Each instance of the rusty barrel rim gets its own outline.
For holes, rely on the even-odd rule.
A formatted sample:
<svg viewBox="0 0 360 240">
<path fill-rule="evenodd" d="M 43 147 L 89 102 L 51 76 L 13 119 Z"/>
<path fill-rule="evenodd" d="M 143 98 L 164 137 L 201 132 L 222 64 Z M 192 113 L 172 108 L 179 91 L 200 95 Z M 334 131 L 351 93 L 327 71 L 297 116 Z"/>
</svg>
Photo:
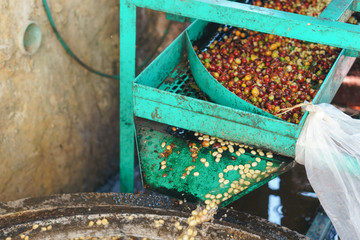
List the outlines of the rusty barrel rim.
<svg viewBox="0 0 360 240">
<path fill-rule="evenodd" d="M 63 218 L 82 215 L 97 214 L 108 214 L 131 213 L 131 214 L 144 213 L 166 217 L 172 216 L 187 219 L 190 215 L 191 211 L 195 209 L 196 205 L 189 203 L 179 204 L 178 200 L 173 199 L 155 194 L 131 194 L 109 193 L 77 193 L 75 194 L 63 194 L 37 198 L 28 198 L 2 203 L 0 203 L 0 237 L 7 237 L 6 232 L 14 226 L 37 221 L 62 217 Z M 214 221 L 210 224 L 220 225 L 236 229 L 263 237 L 269 239 L 306 239 L 303 235 L 284 227 L 271 223 L 264 219 L 245 213 L 225 208 L 218 210 Z"/>
</svg>

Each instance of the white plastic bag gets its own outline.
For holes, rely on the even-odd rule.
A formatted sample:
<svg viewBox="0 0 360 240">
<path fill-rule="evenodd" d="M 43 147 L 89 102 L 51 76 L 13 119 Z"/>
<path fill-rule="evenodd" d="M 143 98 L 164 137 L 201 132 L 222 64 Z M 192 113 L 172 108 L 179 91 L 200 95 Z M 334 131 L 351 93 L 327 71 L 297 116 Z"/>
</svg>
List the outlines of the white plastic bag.
<svg viewBox="0 0 360 240">
<path fill-rule="evenodd" d="M 305 165 L 306 171 L 309 181 L 336 230 L 342 240 L 348 240 L 360 239 L 360 120 L 353 119 L 345 114 L 341 111 L 329 104 L 320 104 L 318 105 L 310 105 L 305 107 L 309 113 L 296 145 L 296 161 L 301 164 Z"/>
</svg>

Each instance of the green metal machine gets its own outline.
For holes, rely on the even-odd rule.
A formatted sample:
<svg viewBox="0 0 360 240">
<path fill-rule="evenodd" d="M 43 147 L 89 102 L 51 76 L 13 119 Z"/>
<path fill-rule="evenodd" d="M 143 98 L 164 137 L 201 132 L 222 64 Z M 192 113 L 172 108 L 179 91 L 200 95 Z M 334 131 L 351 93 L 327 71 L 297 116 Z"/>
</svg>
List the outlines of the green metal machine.
<svg viewBox="0 0 360 240">
<path fill-rule="evenodd" d="M 205 25 L 212 22 L 246 28 L 252 30 L 338 47 L 343 49 L 321 88 L 314 102 L 330 102 L 360 51 L 360 30 L 359 26 L 343 23 L 353 12 L 360 10 L 360 1 L 352 0 L 333 0 L 318 18 L 311 17 L 223 0 L 214 1 L 210 0 L 120 0 L 120 7 L 120 184 L 122 192 L 133 192 L 134 152 L 134 138 L 136 134 L 144 184 L 151 189 L 167 194 L 192 200 L 206 200 L 205 194 L 215 195 L 222 194 L 222 207 L 262 185 L 292 167 L 296 141 L 306 118 L 298 125 L 231 106 L 208 101 L 202 94 L 193 80 L 187 60 L 194 57 L 189 50 L 189 45 L 201 35 Z M 135 78 L 135 47 L 136 7 L 147 8 L 181 16 L 181 17 L 198 19 L 150 64 L 140 75 Z M 222 161 L 206 167 L 200 159 L 212 160 L 214 149 L 203 147 L 198 139 L 191 139 L 196 131 L 201 133 L 228 141 L 230 145 L 234 143 L 244 143 L 248 148 L 240 157 L 229 152 L 223 156 Z M 230 185 L 239 178 L 239 167 L 250 164 L 253 173 L 266 172 L 272 165 L 272 170 L 260 178 L 255 178 L 238 194 L 223 194 L 229 191 Z M 177 136 L 166 130 L 169 124 L 189 131 L 190 137 Z M 276 153 L 272 158 L 251 153 L 251 146 Z M 190 156 L 188 147 L 192 144 L 199 146 L 198 155 L 194 162 Z M 230 183 L 225 184 L 217 177 L 221 171 Z M 171 155 L 161 155 L 172 142 Z M 235 150 L 241 148 L 239 144 L 234 144 Z M 166 168 L 162 168 L 162 161 L 166 162 Z M 184 171 L 189 173 L 183 178 Z M 201 71 L 192 69 L 197 74 Z"/>
</svg>

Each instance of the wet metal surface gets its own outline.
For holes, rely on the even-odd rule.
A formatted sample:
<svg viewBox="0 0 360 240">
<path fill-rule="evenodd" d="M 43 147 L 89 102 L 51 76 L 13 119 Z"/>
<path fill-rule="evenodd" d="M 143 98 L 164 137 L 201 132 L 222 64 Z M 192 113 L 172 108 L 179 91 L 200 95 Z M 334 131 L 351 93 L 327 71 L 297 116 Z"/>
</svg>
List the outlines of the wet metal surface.
<svg viewBox="0 0 360 240">
<path fill-rule="evenodd" d="M 191 202 L 206 201 L 206 194 L 229 196 L 221 199 L 220 207 L 223 207 L 261 186 L 277 176 L 292 168 L 294 163 L 293 159 L 275 155 L 272 159 L 266 155 L 261 156 L 257 154 L 258 147 L 245 146 L 244 148 L 237 146 L 233 142 L 233 153 L 226 151 L 222 152 L 221 160 L 216 162 L 213 153 L 217 153 L 215 148 L 209 147 L 202 147 L 198 139 L 194 136 L 194 132 L 176 128 L 176 131 L 171 130 L 172 127 L 165 125 L 142 119 L 137 119 L 136 123 L 137 129 L 137 142 L 139 149 L 139 154 L 142 174 L 142 178 L 145 188 L 181 199 L 186 199 Z M 189 148 L 189 144 L 196 144 L 198 151 L 195 158 L 193 158 Z M 223 172 L 228 183 L 224 184 L 220 183 L 218 175 Z M 239 168 L 248 165 L 250 173 L 244 172 Z M 174 145 L 170 154 L 164 154 L 170 145 Z M 235 182 L 240 182 L 241 190 L 235 189 Z M 237 148 L 244 150 L 242 154 L 236 155 Z M 201 161 L 201 159 L 208 162 L 207 166 Z M 261 150 L 268 152 L 265 148 Z"/>
<path fill-rule="evenodd" d="M 81 194 L 66 194 L 34 199 L 24 199 L 0 204 L 0 238 L 12 237 L 12 239 L 21 239 L 21 235 L 27 236 L 31 239 L 65 239 L 90 236 L 95 237 L 117 236 L 121 239 L 141 239 L 145 237 L 149 239 L 173 239 L 181 233 L 175 227 L 175 222 L 179 221 L 182 226 L 186 226 L 187 218 L 196 206 L 188 203 L 179 205 L 178 201 L 155 195 L 141 195 L 106 193 L 83 193 Z M 263 219 L 229 209 L 220 209 L 214 221 L 202 224 L 197 228 L 199 239 L 304 239 L 304 236 L 285 228 L 270 223 Z M 164 220 L 164 224 L 159 227 L 155 226 L 154 221 Z M 106 224 L 97 224 L 98 220 L 107 220 Z M 94 225 L 89 224 L 92 220 Z"/>
</svg>

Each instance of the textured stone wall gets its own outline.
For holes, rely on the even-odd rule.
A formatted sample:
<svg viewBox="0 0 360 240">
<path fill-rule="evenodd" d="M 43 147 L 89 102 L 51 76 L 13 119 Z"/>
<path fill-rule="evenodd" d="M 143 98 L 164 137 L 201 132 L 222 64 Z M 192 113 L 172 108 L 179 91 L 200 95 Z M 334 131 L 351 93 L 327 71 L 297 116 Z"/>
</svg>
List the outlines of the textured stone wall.
<svg viewBox="0 0 360 240">
<path fill-rule="evenodd" d="M 24 197 L 48 195 L 54 193 L 92 191 L 118 168 L 118 80 L 104 78 L 90 73 L 75 62 L 64 50 L 56 38 L 48 22 L 41 0 L 0 0 L 0 7 L 0 187 L 0 202 Z M 118 74 L 118 38 L 119 0 L 61 0 L 47 0 L 60 33 L 74 52 L 89 65 L 109 74 Z M 29 20 L 36 22 L 42 31 L 42 42 L 40 48 L 32 55 L 25 53 L 22 48 L 22 32 Z"/>
</svg>

